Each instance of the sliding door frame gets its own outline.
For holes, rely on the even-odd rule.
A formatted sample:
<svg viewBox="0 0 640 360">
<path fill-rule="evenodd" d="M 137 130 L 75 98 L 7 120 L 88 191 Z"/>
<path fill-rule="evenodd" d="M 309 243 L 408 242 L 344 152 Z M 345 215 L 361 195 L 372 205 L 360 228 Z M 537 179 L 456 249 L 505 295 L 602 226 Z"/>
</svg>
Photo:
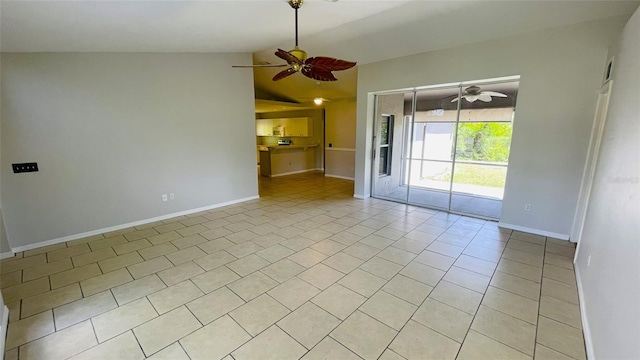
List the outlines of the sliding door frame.
<svg viewBox="0 0 640 360">
<path fill-rule="evenodd" d="M 374 92 L 374 109 L 371 172 L 371 179 L 370 192 L 372 197 L 398 202 L 409 205 L 430 208 L 450 213 L 488 220 L 498 220 L 494 218 L 452 210 L 453 186 L 455 170 L 458 134 L 462 107 L 462 96 L 464 87 L 474 85 L 489 85 L 515 81 L 520 81 L 520 75 L 484 80 L 479 80 L 424 86 L 394 90 Z M 412 169 L 411 162 L 413 158 L 413 142 L 418 92 L 428 90 L 446 89 L 449 88 L 457 88 L 459 101 L 457 102 L 456 119 L 454 126 L 450 161 L 452 165 L 448 194 L 448 208 L 446 209 L 431 205 L 417 203 L 409 201 L 411 186 L 411 175 Z M 407 94 L 412 93 L 411 115 L 403 115 L 403 127 L 409 126 L 407 130 L 402 130 L 403 138 L 401 148 L 401 168 L 402 174 L 399 179 L 401 183 L 406 173 L 406 195 L 404 200 L 381 196 L 375 194 L 375 187 L 378 171 L 376 167 L 376 158 L 378 147 L 379 118 L 383 115 L 378 113 L 379 95 Z M 409 167 L 405 170 L 405 163 Z"/>
</svg>

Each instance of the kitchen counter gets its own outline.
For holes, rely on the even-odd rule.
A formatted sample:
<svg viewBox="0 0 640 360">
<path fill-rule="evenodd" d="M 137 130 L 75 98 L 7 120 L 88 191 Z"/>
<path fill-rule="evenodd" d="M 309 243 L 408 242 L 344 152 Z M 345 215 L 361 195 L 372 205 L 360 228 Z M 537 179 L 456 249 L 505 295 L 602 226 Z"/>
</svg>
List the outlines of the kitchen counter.
<svg viewBox="0 0 640 360">
<path fill-rule="evenodd" d="M 307 145 L 271 145 L 267 146 L 263 145 L 258 145 L 259 150 L 262 151 L 275 151 L 279 150 L 296 149 L 302 149 L 306 150 L 309 148 L 314 148 L 319 146 L 319 144 L 311 144 Z"/>
<path fill-rule="evenodd" d="M 319 144 L 309 144 L 307 145 L 258 145 L 260 157 L 260 172 L 262 176 L 272 177 L 296 173 L 310 170 L 316 168 L 316 152 L 312 150 L 319 147 Z"/>
</svg>

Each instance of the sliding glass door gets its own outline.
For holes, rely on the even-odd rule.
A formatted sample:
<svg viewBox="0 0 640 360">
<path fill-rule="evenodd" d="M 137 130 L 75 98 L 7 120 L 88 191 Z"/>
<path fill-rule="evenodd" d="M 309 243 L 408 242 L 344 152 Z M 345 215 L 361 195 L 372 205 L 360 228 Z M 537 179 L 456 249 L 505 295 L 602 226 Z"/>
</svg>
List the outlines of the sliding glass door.
<svg viewBox="0 0 640 360">
<path fill-rule="evenodd" d="M 374 165 L 372 175 L 372 196 L 447 211 L 485 218 L 499 219 L 507 169 L 518 81 L 497 83 L 468 84 L 386 94 L 376 96 L 376 117 L 374 137 Z"/>
<path fill-rule="evenodd" d="M 413 93 L 398 93 L 376 96 L 376 114 L 375 129 L 373 140 L 372 194 L 376 197 L 395 201 L 406 202 L 407 196 L 406 172 L 408 167 L 406 160 L 407 156 L 407 133 L 411 126 L 411 111 L 413 100 Z"/>
</svg>

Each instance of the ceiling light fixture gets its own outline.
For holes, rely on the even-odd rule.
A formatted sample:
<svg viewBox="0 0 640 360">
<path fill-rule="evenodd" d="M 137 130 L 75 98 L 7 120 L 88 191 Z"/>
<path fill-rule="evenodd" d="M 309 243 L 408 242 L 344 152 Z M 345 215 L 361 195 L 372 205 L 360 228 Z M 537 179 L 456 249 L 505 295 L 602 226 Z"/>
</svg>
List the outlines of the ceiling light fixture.
<svg viewBox="0 0 640 360">
<path fill-rule="evenodd" d="M 323 103 L 323 99 L 321 98 L 314 98 L 314 100 L 313 100 L 316 105 L 321 105 Z"/>
</svg>

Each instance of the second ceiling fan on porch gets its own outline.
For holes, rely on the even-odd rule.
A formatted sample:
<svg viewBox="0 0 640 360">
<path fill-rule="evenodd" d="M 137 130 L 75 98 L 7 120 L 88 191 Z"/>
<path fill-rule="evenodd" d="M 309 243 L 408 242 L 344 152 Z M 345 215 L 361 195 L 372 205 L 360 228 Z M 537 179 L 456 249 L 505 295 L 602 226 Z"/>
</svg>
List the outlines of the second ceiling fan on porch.
<svg viewBox="0 0 640 360">
<path fill-rule="evenodd" d="M 462 98 L 471 103 L 477 100 L 484 102 L 491 102 L 493 97 L 501 97 L 506 99 L 507 95 L 502 93 L 491 91 L 484 91 L 479 87 L 474 85 L 466 88 L 462 94 Z M 456 97 L 450 101 L 453 102 L 457 102 L 459 99 L 459 97 Z"/>
<path fill-rule="evenodd" d="M 302 5 L 304 0 L 291 0 L 287 3 L 295 10 L 295 45 L 294 49 L 287 51 L 279 49 L 274 54 L 287 62 L 287 64 L 275 65 L 264 65 L 234 66 L 232 67 L 245 68 L 276 67 L 286 67 L 288 68 L 280 72 L 273 77 L 273 81 L 278 81 L 296 73 L 300 72 L 305 76 L 318 81 L 336 81 L 337 79 L 332 72 L 346 70 L 355 66 L 356 62 L 321 56 L 307 58 L 307 53 L 298 47 L 298 10 Z"/>
</svg>

